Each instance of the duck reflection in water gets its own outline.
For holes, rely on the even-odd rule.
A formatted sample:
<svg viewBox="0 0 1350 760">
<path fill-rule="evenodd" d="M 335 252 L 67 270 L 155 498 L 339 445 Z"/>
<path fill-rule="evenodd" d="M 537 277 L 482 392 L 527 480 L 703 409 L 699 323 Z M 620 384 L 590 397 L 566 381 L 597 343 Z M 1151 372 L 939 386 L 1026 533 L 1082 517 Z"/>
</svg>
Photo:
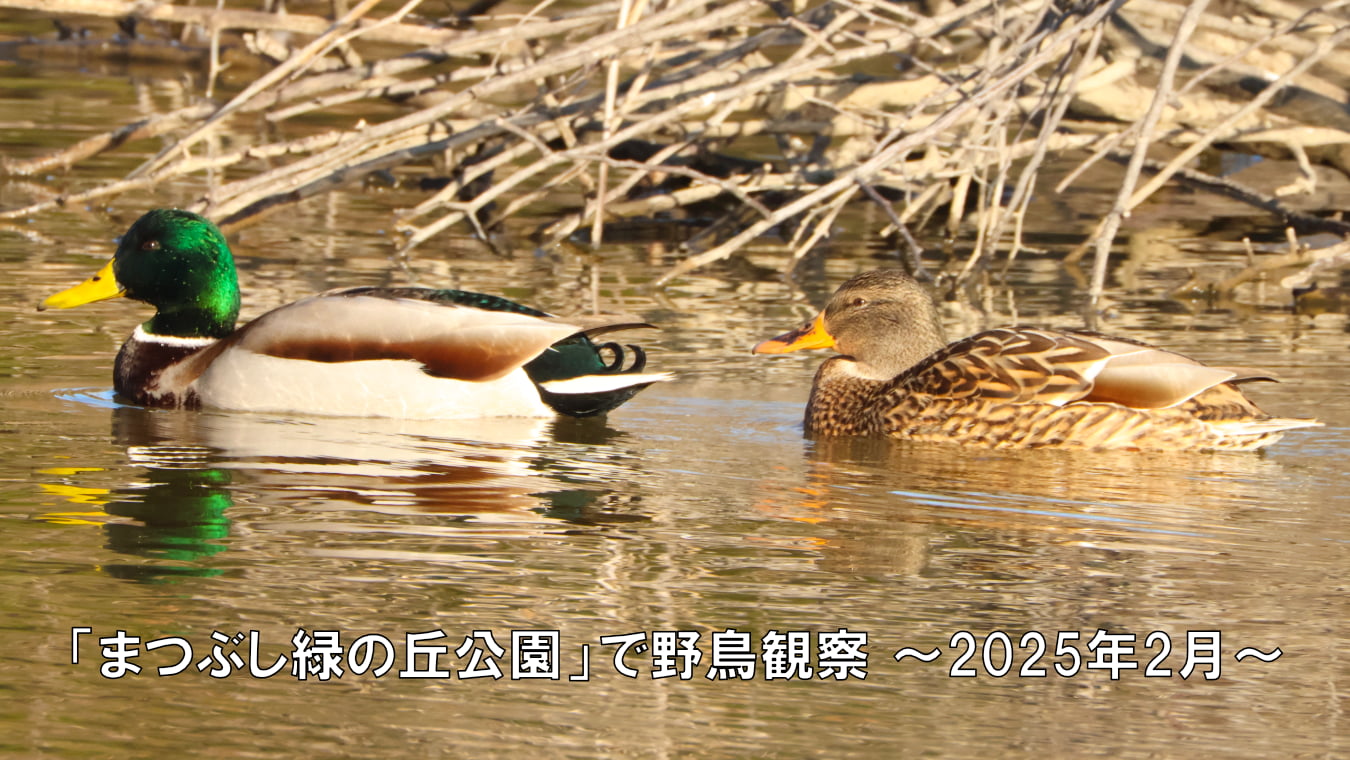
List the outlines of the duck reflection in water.
<svg viewBox="0 0 1350 760">
<path fill-rule="evenodd" d="M 110 550 L 156 561 L 146 565 L 103 565 L 109 574 L 149 581 L 175 576 L 218 574 L 208 560 L 241 541 L 229 511 L 240 498 L 250 509 L 250 522 L 262 509 L 271 535 L 324 532 L 333 540 L 308 541 L 306 551 L 324 555 L 332 544 L 349 544 L 346 554 L 379 560 L 382 544 L 362 537 L 393 533 L 416 538 L 472 539 L 477 535 L 543 535 L 580 526 L 596 526 L 648 519 L 635 509 L 638 473 L 620 444 L 624 435 L 595 420 L 494 419 L 454 427 L 475 438 L 446 439 L 433 421 L 342 419 L 156 410 L 122 406 L 112 409 L 113 439 L 126 449 L 128 464 L 141 469 L 132 483 L 95 494 L 72 486 L 51 486 L 48 491 L 82 491 L 81 501 L 98 505 L 108 515 L 129 520 L 102 521 Z M 425 555 L 430 562 L 451 558 L 433 547 Z M 468 552 L 451 559 L 474 562 Z"/>
<path fill-rule="evenodd" d="M 761 486 L 760 512 L 803 526 L 784 541 L 811 548 L 821 569 L 856 575 L 1040 574 L 1057 572 L 1065 554 L 1080 546 L 1085 563 L 1117 550 L 1218 555 L 1227 550 L 1245 511 L 1262 511 L 1282 498 L 1280 491 L 1289 474 L 1280 463 L 1263 457 L 1231 452 L 1154 452 L 958 449 L 946 444 L 855 438 L 808 441 L 798 474 L 778 472 Z"/>
</svg>

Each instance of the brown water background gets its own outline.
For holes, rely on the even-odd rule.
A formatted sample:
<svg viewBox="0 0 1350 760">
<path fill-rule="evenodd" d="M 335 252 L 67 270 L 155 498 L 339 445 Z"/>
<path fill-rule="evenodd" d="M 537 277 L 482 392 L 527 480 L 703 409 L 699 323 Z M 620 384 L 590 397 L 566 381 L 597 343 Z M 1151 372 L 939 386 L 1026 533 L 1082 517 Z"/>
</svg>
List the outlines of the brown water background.
<svg viewBox="0 0 1350 760">
<path fill-rule="evenodd" d="M 818 444 L 801 439 L 800 413 L 818 355 L 751 357 L 751 344 L 801 322 L 846 276 L 894 260 L 870 235 L 884 222 L 868 209 L 844 216 L 826 251 L 801 265 L 794 288 L 778 277 L 787 256 L 776 240 L 763 240 L 740 259 L 652 292 L 642 287 L 675 261 L 669 246 L 636 229 L 599 248 L 536 249 L 520 234 L 548 217 L 512 220 L 501 257 L 454 230 L 403 263 L 390 260 L 389 210 L 416 202 L 396 189 L 337 192 L 267 217 L 233 235 L 248 315 L 329 286 L 409 283 L 497 292 L 554 312 L 635 311 L 664 329 L 642 338 L 653 368 L 677 373 L 679 381 L 650 389 L 604 421 L 428 423 L 140 410 L 111 402 L 110 365 L 118 344 L 148 312 L 130 301 L 36 314 L 36 301 L 91 274 L 112 252 L 112 239 L 149 206 L 190 203 L 213 179 L 203 176 L 147 194 L 35 216 L 0 229 L 0 563 L 4 640 L 0 664 L 0 750 L 17 757 L 218 755 L 222 757 L 540 755 L 552 757 L 1345 757 L 1350 751 L 1345 644 L 1350 444 L 1345 313 L 1294 314 L 1277 286 L 1220 305 L 1169 298 L 1196 271 L 1234 271 L 1246 261 L 1237 237 L 1265 221 L 1179 191 L 1134 217 L 1112 271 L 1112 304 L 1101 328 L 1224 364 L 1267 367 L 1286 381 L 1255 389 L 1260 404 L 1285 416 L 1319 416 L 1327 427 L 1294 433 L 1264 454 L 1124 455 L 988 452 L 888 444 Z M 8 156 L 29 157 L 191 98 L 193 89 L 167 71 L 0 63 L 0 143 Z M 1081 279 L 1060 260 L 1113 191 L 1106 182 L 1038 199 L 1032 241 L 1043 248 L 944 313 L 952 335 L 1010 322 L 1079 327 Z M 867 635 L 865 666 L 846 678 L 766 679 L 762 658 L 752 679 L 710 680 L 714 635 L 741 631 L 759 652 L 768 633 L 802 632 L 812 649 L 840 629 Z M 298 631 L 339 631 L 344 646 L 373 633 L 396 644 L 391 673 L 300 678 L 287 667 L 264 679 L 228 663 L 256 631 L 263 666 L 294 650 Z M 152 142 L 97 159 L 67 175 L 0 181 L 4 209 L 121 175 L 160 147 Z M 629 650 L 625 677 L 601 637 L 663 631 L 696 632 L 703 659 L 688 677 L 653 678 L 653 651 Z M 559 679 L 511 679 L 512 632 L 557 631 Z M 407 633 L 443 631 L 445 677 L 404 678 Z M 140 674 L 107 678 L 99 640 L 122 631 L 141 639 Z M 482 630 L 503 647 L 502 679 L 462 677 L 474 654 L 454 651 Z M 1087 668 L 1096 632 L 1133 636 L 1135 670 Z M 1183 680 L 1189 631 L 1221 635 L 1217 679 L 1204 663 Z M 1054 671 L 1056 641 L 1078 650 L 1084 665 L 1068 678 Z M 144 644 L 182 639 L 192 647 L 192 661 L 179 675 L 160 676 L 183 652 Z M 1045 641 L 1044 676 L 1023 672 L 1039 637 Z M 1155 630 L 1171 645 L 1160 676 L 1143 673 L 1161 649 Z M 1273 663 L 1234 657 L 1245 647 L 1283 652 Z M 940 652 L 934 663 L 892 657 L 903 648 Z"/>
</svg>

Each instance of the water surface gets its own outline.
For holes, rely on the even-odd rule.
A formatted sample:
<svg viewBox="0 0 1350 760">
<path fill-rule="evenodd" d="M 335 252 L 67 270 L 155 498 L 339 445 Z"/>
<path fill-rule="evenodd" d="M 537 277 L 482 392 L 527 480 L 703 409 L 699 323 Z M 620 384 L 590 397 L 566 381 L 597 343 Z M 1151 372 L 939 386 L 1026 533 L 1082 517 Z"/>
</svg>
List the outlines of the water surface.
<svg viewBox="0 0 1350 760">
<path fill-rule="evenodd" d="M 861 218 L 849 219 L 826 259 L 806 263 L 796 292 L 775 275 L 784 254 L 768 243 L 739 262 L 652 293 L 643 288 L 671 258 L 653 243 L 539 251 L 519 239 L 499 258 L 456 232 L 401 266 L 389 260 L 388 209 L 407 198 L 338 193 L 274 215 L 233 235 L 248 315 L 329 286 L 413 283 L 494 291 L 561 314 L 598 308 L 636 312 L 665 328 L 641 337 L 654 368 L 678 373 L 679 381 L 651 388 L 605 420 L 435 423 L 143 410 L 112 401 L 109 369 L 118 344 L 149 312 L 128 301 L 36 314 L 33 303 L 93 272 L 112 251 L 111 239 L 149 205 L 188 202 L 200 188 L 188 184 L 94 208 L 64 209 L 0 231 L 0 509 L 6 645 L 0 657 L 0 747 L 18 756 L 166 755 L 201 751 L 257 757 L 503 755 L 534 751 L 552 756 L 1335 757 L 1347 754 L 1345 636 L 1350 403 L 1344 391 L 1345 315 L 1292 315 L 1276 292 L 1214 307 L 1166 298 L 1197 267 L 1241 266 L 1240 253 L 1200 255 L 1175 242 L 1120 263 L 1105 329 L 1224 364 L 1269 367 L 1287 381 L 1253 389 L 1261 405 L 1286 416 L 1319 416 L 1327 427 L 1295 432 L 1264 454 L 1135 455 L 966 451 L 952 447 L 803 441 L 799 417 L 818 355 L 751 357 L 748 347 L 799 322 L 844 277 L 880 263 Z M 1011 321 L 1077 327 L 1075 274 L 1051 256 L 1024 256 L 981 305 L 945 311 L 953 335 Z M 107 99 L 71 112 L 69 91 L 39 87 L 34 101 L 0 97 L 6 141 L 28 156 L 53 139 L 135 117 L 141 81 L 99 78 Z M 293 650 L 308 637 L 335 630 L 346 647 L 372 633 L 396 645 L 390 673 L 300 678 L 285 666 L 267 678 L 229 662 L 256 631 L 261 669 Z M 760 658 L 751 679 L 709 679 L 716 635 L 733 663 L 738 632 L 759 652 L 772 632 L 808 646 L 810 678 L 770 679 Z M 662 631 L 696 635 L 702 662 L 666 678 L 653 650 L 629 649 L 622 674 L 602 637 L 638 634 L 652 647 Z M 557 631 L 558 678 L 511 679 L 512 632 Z M 48 186 L 93 182 L 134 165 L 135 152 L 48 183 L 0 182 L 0 203 L 19 206 Z M 443 677 L 402 677 L 409 634 L 441 631 Z M 112 678 L 97 638 L 139 636 L 141 674 Z M 1136 649 L 1114 679 L 1087 649 L 1099 630 Z M 1183 680 L 1189 632 L 1221 636 L 1218 665 L 1201 663 Z M 865 664 L 843 648 L 823 679 L 818 645 L 866 633 Z M 178 639 L 193 649 L 183 673 L 154 675 L 179 663 Z M 903 648 L 940 654 L 934 663 L 892 657 Z M 1234 656 L 1247 647 L 1283 655 L 1269 663 Z M 1168 227 L 1155 236 L 1169 242 L 1197 231 Z M 504 676 L 468 677 L 491 660 Z M 488 632 L 506 654 L 497 658 L 478 632 Z"/>
</svg>

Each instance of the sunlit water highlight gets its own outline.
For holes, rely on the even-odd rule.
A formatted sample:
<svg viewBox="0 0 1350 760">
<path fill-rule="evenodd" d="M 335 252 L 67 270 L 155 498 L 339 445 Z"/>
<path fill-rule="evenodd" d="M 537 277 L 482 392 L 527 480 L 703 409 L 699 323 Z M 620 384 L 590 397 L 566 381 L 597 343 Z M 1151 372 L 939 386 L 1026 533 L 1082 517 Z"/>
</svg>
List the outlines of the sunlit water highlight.
<svg viewBox="0 0 1350 760">
<path fill-rule="evenodd" d="M 416 281 L 499 292 L 563 313 L 599 307 L 642 314 L 665 329 L 646 338 L 652 368 L 677 372 L 678 382 L 650 389 L 606 420 L 435 423 L 144 410 L 115 403 L 108 386 L 115 348 L 147 311 L 128 301 L 37 315 L 30 305 L 87 275 L 108 253 L 116 227 L 104 211 L 67 210 L 33 220 L 25 236 L 0 232 L 0 394 L 5 412 L 0 434 L 0 574 L 7 645 L 0 655 L 0 747 L 16 756 L 166 755 L 201 752 L 262 757 L 309 755 L 786 756 L 861 757 L 1334 757 L 1346 755 L 1346 456 L 1350 449 L 1350 408 L 1344 384 L 1345 315 L 1293 316 L 1275 302 L 1191 309 L 1160 296 L 1186 277 L 1182 262 L 1138 268 L 1105 329 L 1227 364 L 1271 367 L 1287 381 L 1256 389 L 1262 404 L 1286 416 L 1319 416 L 1327 427 L 1295 432 L 1264 454 L 1135 455 L 967 451 L 948 447 L 803 441 L 799 415 L 818 356 L 750 357 L 749 345 L 800 322 L 811 310 L 773 276 L 779 253 L 757 253 L 749 266 L 685 280 L 657 298 L 642 290 L 659 252 L 615 244 L 595 253 L 524 251 L 501 260 L 461 237 L 420 255 L 405 273 L 388 261 L 386 199 L 340 193 L 266 219 L 236 236 L 248 314 L 332 286 Z M 405 633 L 444 630 L 446 678 L 373 677 L 211 676 L 213 635 L 257 632 L 266 663 L 291 650 L 298 629 L 390 637 L 404 667 Z M 769 632 L 866 632 L 866 677 L 767 680 L 762 659 L 753 680 L 709 680 L 713 636 L 732 629 L 750 634 L 756 652 Z M 1016 675 L 1032 652 L 1020 636 L 1036 631 L 1051 647 L 1039 665 L 1069 661 L 1052 650 L 1063 631 L 1082 654 L 1097 630 L 1134 635 L 1141 669 L 1158 650 L 1146 636 L 1162 630 L 1174 648 L 1165 665 L 1181 669 L 1189 630 L 1223 633 L 1222 675 L 1216 681 L 1081 668 L 1073 677 Z M 1052 258 L 1020 259 L 986 319 L 954 308 L 946 313 L 953 334 L 1014 320 L 1069 327 L 1078 286 Z M 490 631 L 509 653 L 512 631 L 559 631 L 559 679 L 530 679 L 493 678 L 462 679 L 472 655 L 454 653 L 476 631 Z M 620 675 L 604 636 L 657 631 L 697 632 L 704 657 L 688 678 L 653 678 L 652 650 L 627 655 L 638 677 Z M 177 660 L 177 649 L 141 653 L 146 673 L 105 679 L 98 639 L 122 630 L 148 641 L 182 636 L 194 647 L 193 665 L 169 678 L 152 672 Z M 845 230 L 825 263 L 807 262 L 800 273 L 814 303 L 847 275 L 876 264 Z M 1011 673 L 991 678 L 983 644 L 997 630 L 1013 642 Z M 973 634 L 972 678 L 952 676 L 962 630 Z M 902 647 L 943 652 L 934 664 L 892 658 Z M 1240 647 L 1285 653 L 1272 663 L 1232 659 Z M 133 99 L 130 88 L 97 121 L 119 123 Z M 170 188 L 146 204 L 190 200 L 196 188 Z M 16 205 L 31 188 L 10 182 L 0 200 Z M 72 665 L 72 627 L 91 627 Z M 127 222 L 141 210 L 127 203 L 111 213 Z"/>
</svg>

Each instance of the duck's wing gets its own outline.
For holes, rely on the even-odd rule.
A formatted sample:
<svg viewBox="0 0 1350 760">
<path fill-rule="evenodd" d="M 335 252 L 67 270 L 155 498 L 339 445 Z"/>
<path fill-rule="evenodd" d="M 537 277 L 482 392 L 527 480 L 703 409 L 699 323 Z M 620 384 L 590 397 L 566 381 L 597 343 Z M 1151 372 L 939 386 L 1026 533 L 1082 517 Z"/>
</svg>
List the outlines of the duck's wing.
<svg viewBox="0 0 1350 760">
<path fill-rule="evenodd" d="M 1271 378 L 1259 372 L 1207 366 L 1187 357 L 1140 343 L 1083 332 L 1062 332 L 1023 327 L 992 329 L 950 345 L 897 378 L 896 383 L 908 392 L 955 398 L 971 397 L 1020 403 L 1034 402 L 1060 406 L 1078 401 L 1113 402 L 1139 410 L 1173 407 L 1221 383 Z"/>
<path fill-rule="evenodd" d="M 587 331 L 587 327 L 556 318 L 512 311 L 492 311 L 445 301 L 354 289 L 321 294 L 269 311 L 197 356 L 183 370 L 191 377 L 198 375 L 224 351 L 241 350 L 280 358 L 335 363 L 382 359 L 417 361 L 431 376 L 478 382 L 491 381 L 522 367 L 555 343 Z"/>
</svg>

